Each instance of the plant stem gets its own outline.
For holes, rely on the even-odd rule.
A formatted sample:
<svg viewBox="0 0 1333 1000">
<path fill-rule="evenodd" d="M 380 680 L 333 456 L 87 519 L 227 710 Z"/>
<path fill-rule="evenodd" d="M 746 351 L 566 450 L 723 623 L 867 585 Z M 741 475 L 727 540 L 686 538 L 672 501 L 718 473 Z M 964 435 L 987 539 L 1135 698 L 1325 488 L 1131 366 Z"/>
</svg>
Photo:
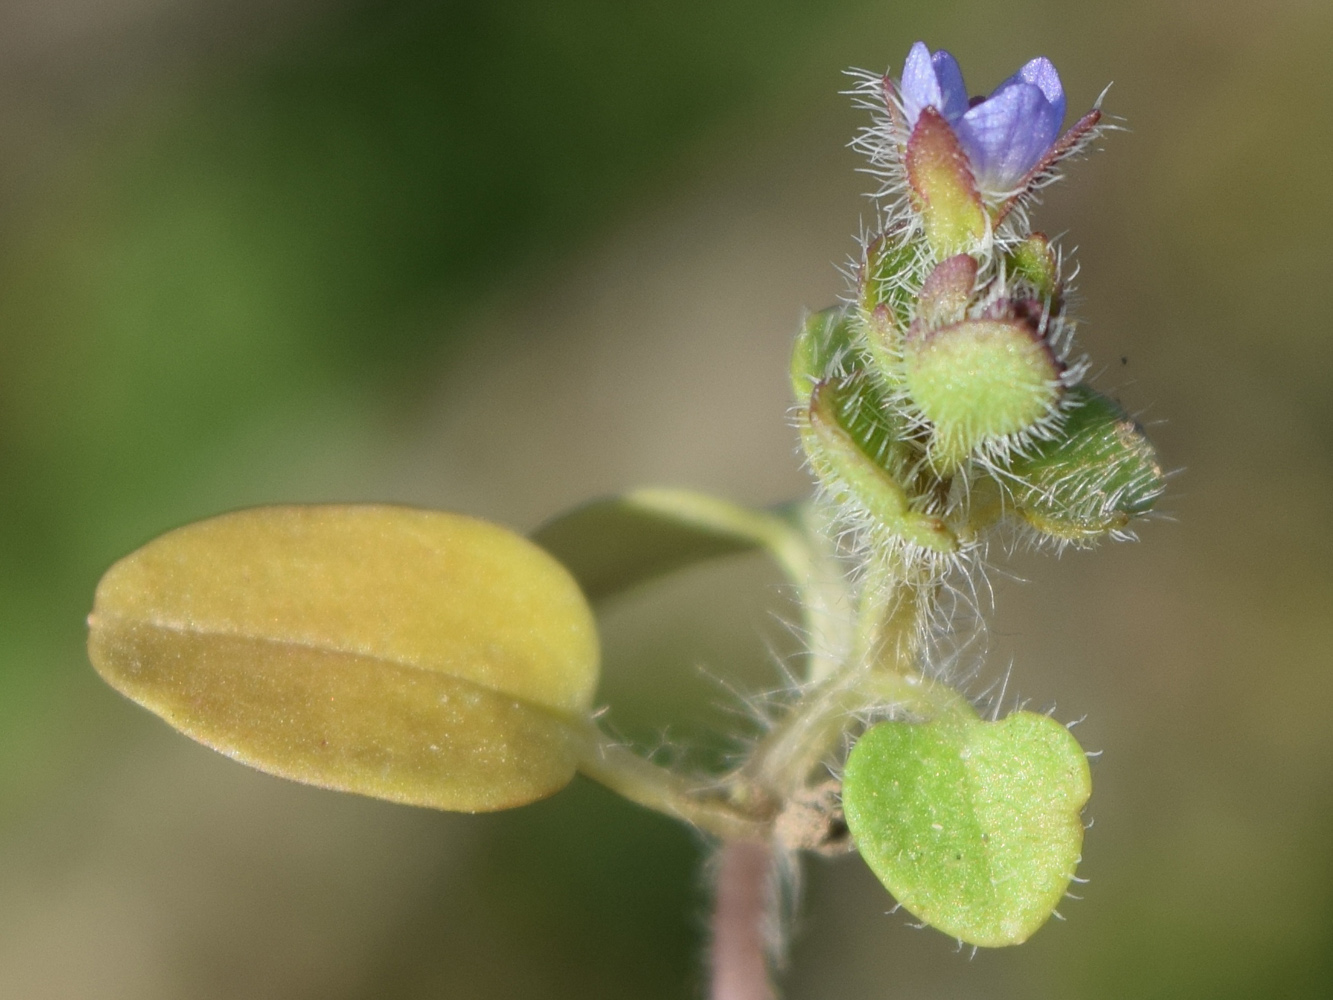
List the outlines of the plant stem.
<svg viewBox="0 0 1333 1000">
<path fill-rule="evenodd" d="M 736 793 L 728 797 L 726 788 L 688 778 L 641 757 L 626 747 L 611 740 L 591 725 L 581 748 L 579 767 L 581 772 L 635 803 L 684 821 L 705 832 L 726 840 L 762 839 L 767 836 L 775 811 L 771 803 L 755 800 L 738 802 Z"/>
<path fill-rule="evenodd" d="M 903 581 L 894 568 L 885 568 L 862 583 L 857 619 L 847 658 L 837 671 L 792 707 L 790 714 L 762 739 L 742 772 L 753 781 L 783 797 L 803 788 L 812 772 L 847 731 L 849 715 L 886 698 L 915 710 L 922 705 L 922 684 L 914 662 L 933 590 Z"/>
<path fill-rule="evenodd" d="M 775 996 L 768 969 L 768 934 L 771 924 L 774 902 L 773 871 L 774 859 L 772 846 L 767 841 L 733 840 L 722 843 L 717 861 L 714 908 L 711 924 L 710 970 L 711 974 L 710 1000 L 774 1000 Z"/>
</svg>

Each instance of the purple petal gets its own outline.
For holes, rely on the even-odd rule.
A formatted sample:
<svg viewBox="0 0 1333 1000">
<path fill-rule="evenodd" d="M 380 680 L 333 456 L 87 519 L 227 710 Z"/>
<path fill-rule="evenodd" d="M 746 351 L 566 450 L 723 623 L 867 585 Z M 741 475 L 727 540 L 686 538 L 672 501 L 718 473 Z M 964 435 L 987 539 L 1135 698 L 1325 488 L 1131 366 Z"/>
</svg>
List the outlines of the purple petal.
<svg viewBox="0 0 1333 1000">
<path fill-rule="evenodd" d="M 917 42 L 912 47 L 904 64 L 900 92 L 909 129 L 914 127 L 922 109 L 927 106 L 941 104 L 943 99 L 928 48 L 923 42 Z"/>
<path fill-rule="evenodd" d="M 1058 110 L 1058 123 L 1063 124 L 1066 107 L 1066 100 L 1058 73 L 1053 64 L 1046 57 L 1038 57 L 1028 62 L 1007 82 L 1023 82 L 1035 85 L 1041 90 L 1049 103 Z"/>
<path fill-rule="evenodd" d="M 909 129 L 914 126 L 922 110 L 928 106 L 934 107 L 947 121 L 953 122 L 967 110 L 968 98 L 962 75 L 955 58 L 944 49 L 932 55 L 924 42 L 916 42 L 910 51 L 904 66 L 900 90 Z"/>
<path fill-rule="evenodd" d="M 1008 192 L 1041 158 L 1058 136 L 1063 117 L 1063 95 L 1057 108 L 1039 85 L 1011 78 L 987 99 L 969 110 L 955 126 L 955 131 L 970 161 L 979 187 L 991 192 Z"/>
<path fill-rule="evenodd" d="M 940 90 L 942 103 L 936 106 L 936 110 L 950 123 L 954 122 L 968 110 L 969 99 L 961 70 L 955 58 L 947 50 L 939 50 L 930 57 Z"/>
</svg>

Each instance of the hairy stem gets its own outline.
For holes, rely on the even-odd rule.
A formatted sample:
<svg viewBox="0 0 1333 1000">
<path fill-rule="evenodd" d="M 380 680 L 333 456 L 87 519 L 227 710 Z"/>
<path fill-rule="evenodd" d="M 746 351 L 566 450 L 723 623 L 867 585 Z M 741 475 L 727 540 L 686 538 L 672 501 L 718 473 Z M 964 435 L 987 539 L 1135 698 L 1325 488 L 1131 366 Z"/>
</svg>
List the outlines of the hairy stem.
<svg viewBox="0 0 1333 1000">
<path fill-rule="evenodd" d="M 929 704 L 929 691 L 923 685 L 914 665 L 934 589 L 907 583 L 886 568 L 881 576 L 863 581 L 854 635 L 846 660 L 835 673 L 792 707 L 790 714 L 761 740 L 741 774 L 784 797 L 804 787 L 812 773 L 833 750 L 847 729 L 849 716 L 885 698 L 917 711 Z"/>
<path fill-rule="evenodd" d="M 714 908 L 711 924 L 710 966 L 711 970 L 710 1000 L 775 1000 L 768 966 L 768 941 L 774 905 L 773 871 L 774 861 L 773 849 L 767 841 L 733 840 L 722 844 L 717 862 Z"/>
<path fill-rule="evenodd" d="M 741 795 L 744 789 L 736 786 L 729 788 L 692 779 L 655 764 L 622 745 L 612 741 L 591 725 L 581 748 L 578 770 L 633 802 L 682 820 L 705 832 L 726 840 L 764 838 L 769 831 L 775 810 L 772 803 Z"/>
</svg>

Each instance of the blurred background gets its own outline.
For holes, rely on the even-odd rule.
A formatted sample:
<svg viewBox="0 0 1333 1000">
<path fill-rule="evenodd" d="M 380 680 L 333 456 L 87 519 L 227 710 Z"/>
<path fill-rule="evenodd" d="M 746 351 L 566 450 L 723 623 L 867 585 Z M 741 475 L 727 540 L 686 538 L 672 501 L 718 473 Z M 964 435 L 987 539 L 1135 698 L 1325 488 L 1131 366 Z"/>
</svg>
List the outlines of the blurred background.
<svg viewBox="0 0 1333 1000">
<path fill-rule="evenodd" d="M 274 501 L 391 500 L 464 511 L 527 529 L 580 500 L 637 485 L 680 485 L 765 504 L 808 492 L 787 415 L 786 355 L 801 312 L 833 301 L 870 186 L 845 144 L 862 120 L 842 95 L 844 66 L 896 69 L 916 38 L 958 54 L 973 92 L 986 92 L 1031 56 L 1048 54 L 1062 71 L 1073 117 L 1115 80 L 1105 105 L 1127 125 L 1050 194 L 1036 221 L 1079 251 L 1083 345 L 1097 361 L 1098 383 L 1143 416 L 1177 478 L 1140 544 L 1004 563 L 980 691 L 1013 668 L 1006 702 L 1055 709 L 1098 757 L 1081 895 L 1026 946 L 969 957 L 939 933 L 914 930 L 857 858 L 812 863 L 786 987 L 791 1000 L 882 998 L 1319 997 L 1333 995 L 1333 346 L 1326 285 L 1333 262 L 1333 6 L 1322 0 L 1127 0 L 1123 3 L 614 0 L 13 0 L 0 8 L 0 997 L 45 998 L 683 998 L 699 995 L 705 895 L 694 836 L 581 780 L 548 802 L 492 817 L 448 816 L 305 788 L 252 772 L 194 745 L 101 684 L 85 660 L 83 620 L 104 567 L 167 528 L 242 505 Z M 605 611 L 606 700 L 614 725 L 646 746 L 680 746 L 736 711 L 731 692 L 778 685 L 775 661 L 792 651 L 778 579 L 762 561 L 739 560 L 666 583 Z"/>
</svg>

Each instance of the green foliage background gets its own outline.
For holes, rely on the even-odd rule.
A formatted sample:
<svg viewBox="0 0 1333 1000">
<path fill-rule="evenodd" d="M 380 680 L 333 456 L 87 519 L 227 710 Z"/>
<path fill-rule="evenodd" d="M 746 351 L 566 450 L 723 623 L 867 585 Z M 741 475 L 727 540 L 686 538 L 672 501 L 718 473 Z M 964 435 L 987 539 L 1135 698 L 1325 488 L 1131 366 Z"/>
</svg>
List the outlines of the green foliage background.
<svg viewBox="0 0 1333 1000">
<path fill-rule="evenodd" d="M 697 988 L 703 899 L 692 835 L 582 782 L 544 804 L 486 818 L 439 815 L 310 790 L 250 772 L 189 743 L 100 685 L 83 657 L 83 622 L 97 577 L 111 561 L 168 527 L 240 505 L 270 501 L 387 499 L 462 510 L 526 528 L 586 497 L 639 484 L 684 485 L 763 504 L 806 492 L 786 417 L 785 356 L 802 309 L 832 302 L 863 204 L 841 67 L 898 65 L 916 37 L 955 51 L 979 92 L 1037 53 L 1056 60 L 1076 111 L 1115 79 L 1105 106 L 1128 124 L 1048 198 L 1039 223 L 1081 249 L 1083 342 L 1101 365 L 1099 383 L 1143 414 L 1178 478 L 1142 545 L 1015 562 L 1026 584 L 996 575 L 997 613 L 978 693 L 1013 669 L 1006 695 L 1084 722 L 1081 741 L 1107 753 L 1095 764 L 1083 901 L 1023 947 L 966 959 L 940 934 L 911 931 L 858 860 L 812 864 L 788 988 L 790 997 L 1324 997 L 1333 967 L 1333 533 L 1333 339 L 1324 290 L 1333 253 L 1332 8 L 1320 3 L 981 3 L 499 2 L 198 0 L 177 5 L 67 2 L 0 14 L 7 55 L 0 88 L 0 780 L 0 994 L 30 998 L 687 997 Z M 784 600 L 765 566 L 742 560 L 608 610 L 606 700 L 620 729 L 668 747 L 726 715 L 723 676 L 768 688 L 790 640 L 768 614 Z"/>
</svg>

